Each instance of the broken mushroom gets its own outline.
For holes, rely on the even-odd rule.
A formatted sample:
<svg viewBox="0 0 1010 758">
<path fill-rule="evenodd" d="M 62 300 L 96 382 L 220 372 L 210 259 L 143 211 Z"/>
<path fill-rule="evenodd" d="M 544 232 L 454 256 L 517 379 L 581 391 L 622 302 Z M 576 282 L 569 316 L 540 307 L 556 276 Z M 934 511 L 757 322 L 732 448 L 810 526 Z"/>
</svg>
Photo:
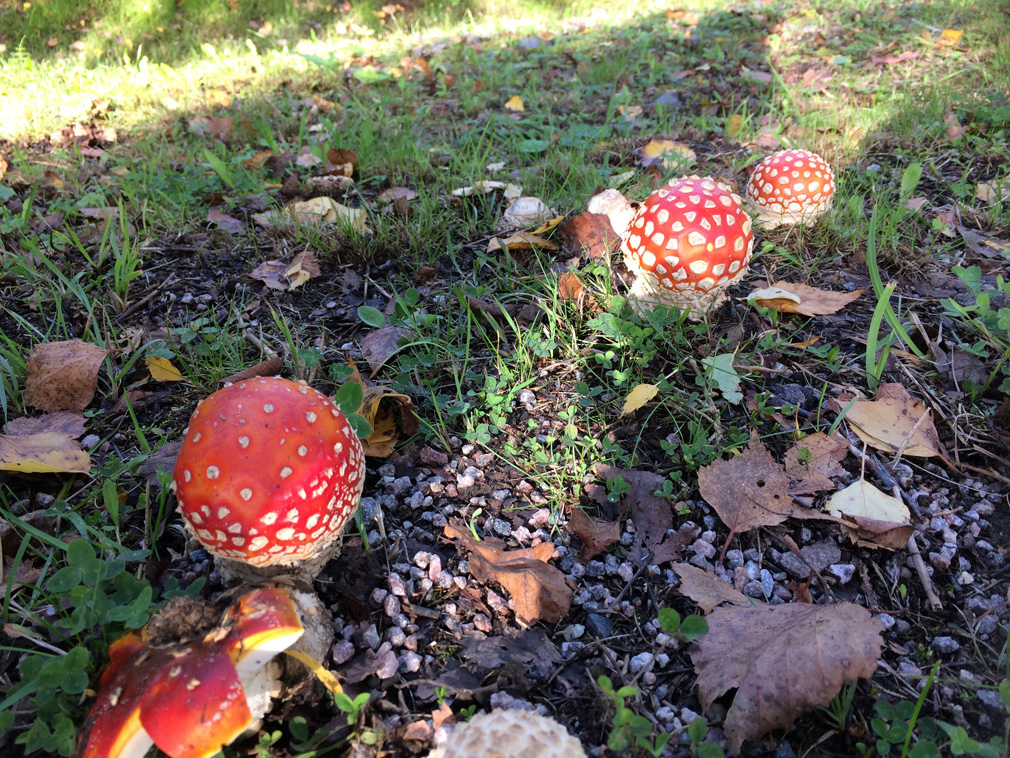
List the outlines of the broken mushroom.
<svg viewBox="0 0 1010 758">
<path fill-rule="evenodd" d="M 259 588 L 243 595 L 226 610 L 219 623 L 189 639 L 162 641 L 148 639 L 148 630 L 142 634 L 131 632 L 109 646 L 110 661 L 100 677 L 97 696 L 79 738 L 80 758 L 142 758 L 153 744 L 172 758 L 208 758 L 258 722 L 269 709 L 272 695 L 278 688 L 277 673 L 270 668 L 274 656 L 291 646 L 304 633 L 294 604 L 285 591 L 278 588 Z M 169 602 L 161 614 L 180 613 L 185 603 Z M 154 618 L 147 630 L 158 628 Z"/>
<path fill-rule="evenodd" d="M 720 299 L 725 288 L 742 278 L 748 268 L 753 246 L 751 220 L 743 209 L 739 197 L 727 186 L 710 178 L 693 176 L 675 180 L 657 190 L 639 208 L 623 238 L 622 249 L 626 266 L 636 276 L 629 295 L 636 308 L 664 305 L 688 310 L 692 318 L 699 319 Z"/>
<path fill-rule="evenodd" d="M 479 756 L 494 756 L 498 758 L 587 758 L 579 741 L 570 735 L 564 727 L 553 719 L 531 711 L 501 709 L 488 713 L 478 714 L 467 722 L 457 725 L 444 746 L 431 753 L 430 758 L 473 758 Z"/>
<path fill-rule="evenodd" d="M 312 579 L 336 552 L 340 533 L 358 506 L 364 482 L 365 466 L 362 445 L 345 417 L 329 398 L 306 385 L 279 378 L 257 378 L 228 386 L 204 399 L 193 412 L 173 473 L 173 485 L 186 528 L 217 560 L 218 567 L 226 577 L 242 576 L 259 578 L 291 572 Z"/>
<path fill-rule="evenodd" d="M 835 189 L 833 172 L 828 163 L 815 153 L 800 149 L 779 151 L 763 159 L 755 168 L 747 184 L 746 193 L 748 209 L 761 225 L 771 228 L 784 224 L 797 224 L 810 225 L 831 206 Z"/>
</svg>

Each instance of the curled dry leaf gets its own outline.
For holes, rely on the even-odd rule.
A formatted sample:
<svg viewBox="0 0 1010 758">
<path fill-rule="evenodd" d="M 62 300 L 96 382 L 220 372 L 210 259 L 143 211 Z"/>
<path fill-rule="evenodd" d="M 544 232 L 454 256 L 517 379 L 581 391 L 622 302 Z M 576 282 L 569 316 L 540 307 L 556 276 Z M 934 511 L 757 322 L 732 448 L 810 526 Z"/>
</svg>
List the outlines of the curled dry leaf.
<svg viewBox="0 0 1010 758">
<path fill-rule="evenodd" d="M 567 527 L 582 543 L 577 559 L 580 563 L 584 564 L 620 540 L 621 526 L 619 522 L 599 521 L 591 518 L 578 508 L 573 508 L 568 520 Z"/>
<path fill-rule="evenodd" d="M 322 196 L 303 201 L 296 201 L 287 206 L 287 210 L 296 221 L 306 224 L 337 223 L 342 222 L 358 233 L 370 233 L 370 229 L 366 223 L 366 212 L 362 209 L 345 206 L 326 196 Z"/>
<path fill-rule="evenodd" d="M 607 259 L 617 248 L 620 243 L 620 235 L 614 231 L 613 225 L 606 215 L 588 212 L 568 219 L 561 226 L 562 233 L 565 237 L 565 246 L 567 251 L 574 255 L 586 255 L 592 259 Z"/>
<path fill-rule="evenodd" d="M 546 541 L 532 548 L 505 551 L 503 541 L 487 538 L 478 542 L 464 525 L 452 523 L 444 527 L 444 534 L 468 552 L 471 572 L 480 583 L 496 582 L 508 591 L 512 599 L 517 619 L 528 626 L 541 620 L 551 623 L 558 623 L 568 614 L 575 587 L 565 574 L 547 562 L 554 552 L 554 544 Z"/>
<path fill-rule="evenodd" d="M 790 727 L 795 719 L 805 711 L 828 704 L 845 685 L 873 675 L 881 652 L 883 624 L 863 608 L 849 602 L 825 606 L 806 604 L 719 608 L 707 616 L 709 632 L 689 649 L 698 677 L 699 697 L 704 711 L 708 711 L 715 700 L 735 687 L 737 691 L 724 722 L 730 754 L 738 753 L 744 741 L 757 738 L 773 729 Z"/>
<path fill-rule="evenodd" d="M 865 288 L 846 293 L 822 290 L 800 283 L 777 281 L 769 287 L 756 290 L 749 295 L 747 299 L 760 306 L 774 309 L 782 312 L 791 313 L 813 317 L 834 314 L 859 297 Z"/>
<path fill-rule="evenodd" d="M 474 185 L 455 189 L 452 191 L 451 195 L 456 198 L 469 197 L 475 194 L 486 194 L 498 190 L 504 190 L 504 197 L 509 200 L 517 198 L 521 195 L 521 187 L 515 184 L 494 180 L 477 181 Z"/>
<path fill-rule="evenodd" d="M 758 603 L 736 589 L 728 583 L 720 579 L 713 573 L 689 564 L 674 564 L 672 568 L 681 582 L 679 589 L 682 594 L 687 596 L 694 602 L 707 614 L 719 606 L 725 604 L 740 606 L 749 606 Z"/>
<path fill-rule="evenodd" d="M 296 255 L 290 262 L 272 261 L 267 261 L 259 265 L 249 274 L 250 278 L 263 282 L 267 288 L 279 291 L 290 291 L 298 288 L 310 279 L 321 275 L 321 269 L 315 256 L 311 251 L 306 250 Z"/>
<path fill-rule="evenodd" d="M 419 425 L 419 420 L 410 397 L 381 386 L 364 387 L 363 401 L 358 413 L 370 423 L 372 430 L 362 441 L 365 456 L 387 458 L 393 453 L 396 443 L 403 438 L 409 438 L 417 432 Z"/>
<path fill-rule="evenodd" d="M 78 340 L 38 344 L 27 360 L 27 375 L 24 398 L 28 405 L 44 411 L 83 411 L 94 397 L 97 387 L 98 371 L 109 350 Z"/>
<path fill-rule="evenodd" d="M 824 506 L 827 512 L 843 520 L 842 529 L 854 543 L 869 547 L 881 547 L 894 550 L 904 548 L 915 529 L 910 524 L 910 511 L 903 502 L 883 492 L 865 480 L 861 479 L 835 493 Z"/>
<path fill-rule="evenodd" d="M 283 367 L 283 362 L 279 357 L 275 356 L 229 376 L 219 380 L 220 385 L 231 384 L 262 376 L 274 376 L 278 374 Z"/>
<path fill-rule="evenodd" d="M 939 457 L 946 461 L 944 450 L 928 410 L 922 403 L 912 398 L 901 384 L 895 383 L 880 384 L 875 401 L 861 400 L 855 402 L 844 417 L 853 427 L 856 433 L 864 442 L 877 449 L 892 453 L 902 450 L 903 455 L 918 457 Z M 835 399 L 836 405 L 842 401 Z"/>
</svg>

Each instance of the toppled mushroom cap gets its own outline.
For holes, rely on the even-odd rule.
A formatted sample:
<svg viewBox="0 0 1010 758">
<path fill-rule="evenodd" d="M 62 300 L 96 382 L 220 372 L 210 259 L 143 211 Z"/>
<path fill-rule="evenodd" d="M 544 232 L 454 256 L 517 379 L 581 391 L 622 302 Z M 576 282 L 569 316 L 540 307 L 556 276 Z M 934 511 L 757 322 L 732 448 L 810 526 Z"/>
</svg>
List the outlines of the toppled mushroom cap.
<svg viewBox="0 0 1010 758">
<path fill-rule="evenodd" d="M 835 189 L 833 172 L 828 163 L 815 153 L 800 148 L 774 153 L 758 163 L 747 184 L 746 193 L 748 208 L 761 224 L 772 228 L 782 224 L 810 224 L 831 206 Z"/>
<path fill-rule="evenodd" d="M 640 206 L 623 239 L 622 248 L 627 267 L 636 276 L 630 295 L 633 303 L 669 305 L 688 310 L 695 319 L 714 305 L 723 289 L 742 278 L 748 267 L 753 247 L 751 222 L 738 197 L 729 187 L 710 178 L 692 176 L 675 180 L 658 189 Z"/>
<path fill-rule="evenodd" d="M 469 721 L 456 726 L 444 748 L 443 758 L 587 758 L 579 741 L 570 735 L 562 725 L 550 718 L 528 711 L 503 709 L 476 715 Z"/>
<path fill-rule="evenodd" d="M 171 758 L 210 758 L 244 731 L 269 708 L 269 697 L 261 698 L 254 688 L 273 686 L 268 678 L 257 678 L 273 657 L 294 643 L 304 632 L 294 605 L 285 591 L 275 588 L 260 588 L 245 594 L 226 611 L 219 626 L 189 641 L 152 646 L 144 636 L 131 632 L 109 646 L 110 661 L 101 676 L 95 701 L 79 738 L 80 758 L 142 758 L 153 743 Z M 255 714 L 248 703 L 253 700 L 263 703 L 263 711 Z"/>
<path fill-rule="evenodd" d="M 365 461 L 361 443 L 345 417 L 329 398 L 306 385 L 279 378 L 257 378 L 228 386 L 200 402 L 193 414 L 173 472 L 173 484 L 186 528 L 214 555 L 259 567 L 290 566 L 321 555 L 334 544 L 357 507 L 364 483 Z"/>
</svg>

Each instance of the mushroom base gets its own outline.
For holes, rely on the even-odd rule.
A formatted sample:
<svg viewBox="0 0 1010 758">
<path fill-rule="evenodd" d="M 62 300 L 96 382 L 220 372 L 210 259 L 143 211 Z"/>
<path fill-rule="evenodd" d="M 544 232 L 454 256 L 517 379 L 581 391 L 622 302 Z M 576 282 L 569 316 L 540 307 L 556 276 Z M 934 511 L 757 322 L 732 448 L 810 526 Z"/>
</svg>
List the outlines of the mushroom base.
<svg viewBox="0 0 1010 758">
<path fill-rule="evenodd" d="M 641 273 L 636 279 L 628 294 L 629 303 L 635 313 L 641 315 L 659 306 L 674 307 L 687 312 L 688 318 L 694 321 L 703 321 L 708 313 L 716 309 L 725 299 L 725 288 L 715 288 L 707 292 L 696 290 L 673 290 L 657 285 L 659 281 L 649 282 L 656 277 Z"/>
<path fill-rule="evenodd" d="M 788 212 L 781 209 L 781 205 L 775 204 L 774 208 L 759 205 L 748 197 L 744 201 L 744 207 L 753 220 L 764 229 L 769 230 L 782 226 L 801 225 L 807 227 L 812 226 L 820 216 L 824 214 L 831 206 L 831 198 L 821 204 L 809 207 L 801 211 L 793 212 Z"/>
<path fill-rule="evenodd" d="M 256 566 L 240 561 L 214 556 L 215 567 L 221 572 L 222 580 L 226 585 L 255 584 L 285 576 L 294 576 L 311 583 L 321 572 L 325 565 L 339 554 L 341 542 L 338 538 L 312 556 L 287 565 L 277 565 Z"/>
</svg>

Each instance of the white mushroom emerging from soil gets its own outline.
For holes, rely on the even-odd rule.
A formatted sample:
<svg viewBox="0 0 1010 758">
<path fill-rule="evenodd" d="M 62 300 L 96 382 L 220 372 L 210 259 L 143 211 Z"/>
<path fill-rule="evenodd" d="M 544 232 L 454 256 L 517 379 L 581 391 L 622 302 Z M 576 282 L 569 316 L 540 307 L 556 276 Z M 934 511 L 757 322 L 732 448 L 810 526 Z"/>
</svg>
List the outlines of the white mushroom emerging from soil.
<svg viewBox="0 0 1010 758">
<path fill-rule="evenodd" d="M 216 559 L 225 577 L 261 577 L 293 572 L 311 580 L 336 552 L 341 531 L 358 506 L 364 482 L 365 466 L 362 444 L 344 416 L 329 398 L 306 385 L 279 378 L 257 378 L 228 386 L 204 399 L 193 413 L 173 472 L 173 485 L 186 528 Z"/>
<path fill-rule="evenodd" d="M 820 156 L 807 150 L 794 149 L 774 153 L 758 163 L 747 184 L 746 193 L 748 210 L 762 226 L 773 228 L 780 225 L 802 224 L 810 225 L 831 206 L 835 188 L 833 170 Z"/>
<path fill-rule="evenodd" d="M 623 238 L 622 249 L 626 265 L 636 277 L 630 292 L 631 303 L 638 308 L 666 305 L 688 310 L 692 318 L 699 319 L 718 302 L 725 288 L 742 278 L 747 270 L 753 249 L 753 236 L 750 218 L 744 211 L 739 198 L 729 187 L 710 178 L 692 176 L 675 180 L 660 188 L 641 205 Z"/>
<path fill-rule="evenodd" d="M 469 721 L 457 725 L 444 746 L 432 752 L 429 758 L 587 758 L 579 741 L 568 733 L 564 726 L 552 719 L 529 711 L 503 709 L 476 715 Z"/>
<path fill-rule="evenodd" d="M 79 758 L 142 758 L 153 744 L 172 758 L 209 758 L 256 723 L 268 710 L 279 679 L 269 666 L 274 656 L 291 646 L 304 633 L 293 603 L 285 591 L 275 588 L 259 588 L 243 595 L 225 611 L 220 623 L 188 640 L 152 644 L 145 635 L 129 633 L 109 646 L 110 662 L 102 673 L 96 699 L 79 738 Z"/>
</svg>

